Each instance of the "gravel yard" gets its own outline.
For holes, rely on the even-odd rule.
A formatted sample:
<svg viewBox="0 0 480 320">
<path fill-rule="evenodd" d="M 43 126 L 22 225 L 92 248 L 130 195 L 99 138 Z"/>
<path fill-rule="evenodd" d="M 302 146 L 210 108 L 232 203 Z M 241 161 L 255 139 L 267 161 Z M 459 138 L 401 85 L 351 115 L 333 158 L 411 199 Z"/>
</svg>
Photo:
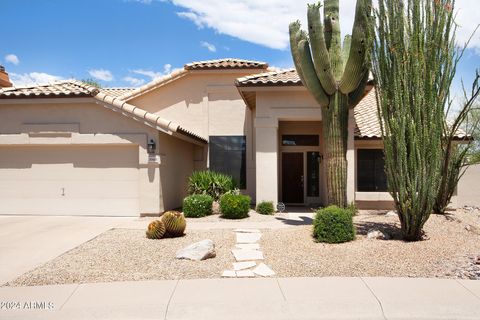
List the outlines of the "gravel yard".
<svg viewBox="0 0 480 320">
<path fill-rule="evenodd" d="M 475 259 L 480 253 L 480 216 L 480 212 L 460 210 L 448 217 L 432 215 L 425 227 L 426 240 L 420 242 L 408 243 L 401 241 L 398 217 L 385 217 L 385 212 L 373 211 L 363 211 L 354 219 L 357 230 L 357 237 L 355 241 L 336 245 L 315 243 L 311 236 L 311 225 L 300 225 L 284 229 L 262 229 L 263 236 L 259 244 L 265 256 L 265 263 L 275 271 L 278 277 L 317 276 L 372 276 L 470 278 L 477 272 L 480 279 L 480 266 L 475 265 Z M 146 240 L 144 230 L 120 229 L 113 229 L 49 262 L 42 266 L 23 275 L 7 285 L 21 286 L 74 283 L 164 279 L 219 278 L 223 270 L 230 269 L 234 258 L 230 251 L 235 245 L 234 233 L 231 229 L 227 230 L 218 229 L 208 231 L 190 230 L 185 237 L 171 239 L 153 240 Z M 175 259 L 175 252 L 189 244 L 208 238 L 215 242 L 217 253 L 216 258 L 198 262 Z M 386 241 L 366 239 L 366 233 L 373 228 L 388 232 L 394 239 Z M 217 221 L 218 216 L 210 216 L 201 220 Z M 264 219 L 259 214 L 252 219 Z M 261 223 L 257 226 L 261 229 Z"/>
</svg>

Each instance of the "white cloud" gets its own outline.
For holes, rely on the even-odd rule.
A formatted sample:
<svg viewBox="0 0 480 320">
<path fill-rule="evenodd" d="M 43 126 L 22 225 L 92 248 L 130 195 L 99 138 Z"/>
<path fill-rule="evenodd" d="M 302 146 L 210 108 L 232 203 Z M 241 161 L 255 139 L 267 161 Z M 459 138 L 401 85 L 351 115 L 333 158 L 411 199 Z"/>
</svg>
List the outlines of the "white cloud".
<svg viewBox="0 0 480 320">
<path fill-rule="evenodd" d="M 200 44 L 201 46 L 205 48 L 209 51 L 212 52 L 216 52 L 217 50 L 215 46 L 216 45 L 214 45 L 210 43 L 205 41 L 201 41 Z"/>
<path fill-rule="evenodd" d="M 310 0 L 261 0 L 169 0 L 172 3 L 184 9 L 176 14 L 193 22 L 200 28 L 210 28 L 220 33 L 275 49 L 288 49 L 288 26 L 291 21 L 301 20 L 304 30 L 306 26 L 307 4 L 315 1 Z M 472 33 L 479 21 L 478 14 L 479 4 L 478 0 L 456 0 L 456 6 L 458 13 L 457 21 L 460 26 L 457 33 L 458 43 L 464 43 Z M 340 0 L 340 21 L 343 34 L 351 34 L 354 17 L 356 0 Z M 477 32 L 469 47 L 480 49 L 480 32 Z"/>
<path fill-rule="evenodd" d="M 136 74 L 141 75 L 148 77 L 152 80 L 158 79 L 159 78 L 170 73 L 172 70 L 172 65 L 170 64 L 165 64 L 163 68 L 163 71 L 157 71 L 141 69 L 132 70 L 132 72 Z"/>
<path fill-rule="evenodd" d="M 109 82 L 110 80 L 111 82 L 114 78 L 112 74 L 109 70 L 101 69 L 93 69 L 88 71 L 90 75 L 91 76 L 96 79 Z"/>
<path fill-rule="evenodd" d="M 127 76 L 122 79 L 127 82 L 132 86 L 136 86 L 134 87 L 140 86 L 145 83 L 145 81 L 144 79 L 134 78 L 136 77 Z"/>
<path fill-rule="evenodd" d="M 18 65 L 20 62 L 19 58 L 14 54 L 9 54 L 5 56 L 5 61 L 11 63 L 15 65 Z"/>
<path fill-rule="evenodd" d="M 14 73 L 10 73 L 10 78 L 12 82 L 15 86 L 29 86 L 50 83 L 55 81 L 62 80 L 62 77 L 40 72 L 33 72 L 29 73 L 25 73 L 21 74 Z"/>
</svg>

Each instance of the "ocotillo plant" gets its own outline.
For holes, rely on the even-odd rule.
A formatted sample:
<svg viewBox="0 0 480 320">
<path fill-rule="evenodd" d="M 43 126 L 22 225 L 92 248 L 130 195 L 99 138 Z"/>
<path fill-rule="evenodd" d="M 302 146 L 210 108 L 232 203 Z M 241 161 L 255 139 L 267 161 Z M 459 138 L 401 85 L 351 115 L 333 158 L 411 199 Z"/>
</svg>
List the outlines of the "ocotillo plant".
<svg viewBox="0 0 480 320">
<path fill-rule="evenodd" d="M 442 143 L 445 121 L 444 108 L 448 105 L 449 88 L 455 72 L 453 56 L 455 44 L 452 34 L 454 26 L 452 0 L 378 0 L 379 8 L 376 13 L 376 35 L 372 57 L 374 77 L 375 75 L 378 109 L 383 136 L 386 172 L 389 191 L 394 200 L 401 224 L 403 238 L 408 241 L 421 240 L 423 226 L 431 214 L 441 179 Z"/>
<path fill-rule="evenodd" d="M 289 27 L 291 50 L 296 69 L 303 84 L 313 96 L 321 107 L 324 143 L 324 158 L 326 162 L 327 174 L 326 173 L 328 203 L 343 207 L 347 206 L 346 188 L 347 184 L 347 164 L 346 157 L 348 133 L 348 121 L 349 109 L 356 105 L 363 96 L 369 75 L 369 53 L 373 39 L 371 30 L 372 24 L 370 15 L 371 9 L 371 0 L 358 0 L 352 36 L 346 36 L 342 45 L 339 20 L 339 0 L 325 0 L 324 7 L 324 22 L 322 23 L 320 13 L 321 3 L 308 5 L 308 34 L 302 30 L 299 21 L 291 23 Z"/>
<path fill-rule="evenodd" d="M 472 137 L 475 132 L 479 127 L 480 119 L 475 116 L 475 103 L 480 95 L 480 75 L 478 71 L 469 94 L 464 91 L 465 100 L 462 107 L 451 124 L 446 121 L 445 122 L 442 144 L 443 157 L 442 162 L 442 171 L 441 180 L 434 206 L 434 213 L 439 214 L 445 214 L 447 207 L 450 203 L 452 197 L 461 178 L 465 172 L 470 162 L 469 156 L 471 151 L 475 146 Z M 463 49 L 458 55 L 454 63 L 456 66 L 463 53 Z M 462 134 L 461 141 L 457 141 L 458 133 Z M 450 109 L 449 107 L 447 111 L 447 116 Z M 465 132 L 461 133 L 462 128 Z M 452 101 L 448 103 L 451 105 Z"/>
</svg>

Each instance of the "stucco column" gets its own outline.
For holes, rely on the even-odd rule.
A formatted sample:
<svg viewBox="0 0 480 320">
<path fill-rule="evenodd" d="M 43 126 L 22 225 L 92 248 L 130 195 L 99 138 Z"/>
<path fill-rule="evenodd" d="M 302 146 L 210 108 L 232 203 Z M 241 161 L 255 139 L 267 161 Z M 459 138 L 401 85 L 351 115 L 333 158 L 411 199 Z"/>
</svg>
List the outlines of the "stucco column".
<svg viewBox="0 0 480 320">
<path fill-rule="evenodd" d="M 276 207 L 278 200 L 278 120 L 271 118 L 255 118 L 256 142 L 256 197 L 257 203 L 264 201 L 272 201 Z"/>
<path fill-rule="evenodd" d="M 354 139 L 355 127 L 354 110 L 350 109 L 349 113 L 348 126 L 348 131 L 347 152 L 346 156 L 347 160 L 347 202 L 350 203 L 355 201 L 355 156 Z"/>
</svg>

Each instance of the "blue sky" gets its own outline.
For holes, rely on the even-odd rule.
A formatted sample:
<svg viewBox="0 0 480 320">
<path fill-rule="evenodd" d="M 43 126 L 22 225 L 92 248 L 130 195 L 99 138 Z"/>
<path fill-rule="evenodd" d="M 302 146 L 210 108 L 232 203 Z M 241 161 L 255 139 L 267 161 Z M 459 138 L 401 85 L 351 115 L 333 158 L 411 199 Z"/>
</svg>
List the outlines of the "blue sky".
<svg viewBox="0 0 480 320">
<path fill-rule="evenodd" d="M 252 0 L 84 0 L 80 1 L 66 0 L 0 0 L 0 11 L 3 26 L 7 26 L 6 32 L 2 32 L 0 51 L 0 64 L 4 65 L 17 85 L 66 78 L 95 78 L 105 86 L 126 86 L 139 85 L 192 61 L 231 57 L 266 61 L 272 66 L 283 68 L 292 67 L 288 43 L 288 22 L 298 19 L 305 21 L 307 0 L 273 0 L 264 1 Z M 476 0 L 457 0 L 457 8 L 461 9 L 458 19 L 466 21 L 459 33 L 462 42 L 480 20 L 476 15 L 480 6 Z M 458 76 L 468 82 L 472 79 L 475 68 L 480 68 L 480 37 L 478 33 L 459 68 Z M 350 29 L 353 20 L 354 0 L 341 0 L 341 23 L 345 34 Z M 461 82 L 457 79 L 454 90 L 458 91 Z"/>
</svg>

